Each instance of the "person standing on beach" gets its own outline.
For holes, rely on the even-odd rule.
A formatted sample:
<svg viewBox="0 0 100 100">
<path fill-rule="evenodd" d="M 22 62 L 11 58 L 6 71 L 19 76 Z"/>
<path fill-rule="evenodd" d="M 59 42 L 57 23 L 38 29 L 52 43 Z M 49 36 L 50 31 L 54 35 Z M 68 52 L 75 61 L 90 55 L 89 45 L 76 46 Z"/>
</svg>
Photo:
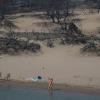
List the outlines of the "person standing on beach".
<svg viewBox="0 0 100 100">
<path fill-rule="evenodd" d="M 53 90 L 53 86 L 54 82 L 53 84 L 53 78 L 47 77 L 49 76 L 47 72 L 45 67 L 42 67 L 43 72 L 46 77 L 48 80 L 48 90 Z"/>
<path fill-rule="evenodd" d="M 48 89 L 51 90 L 53 89 L 53 78 L 48 78 Z"/>
</svg>

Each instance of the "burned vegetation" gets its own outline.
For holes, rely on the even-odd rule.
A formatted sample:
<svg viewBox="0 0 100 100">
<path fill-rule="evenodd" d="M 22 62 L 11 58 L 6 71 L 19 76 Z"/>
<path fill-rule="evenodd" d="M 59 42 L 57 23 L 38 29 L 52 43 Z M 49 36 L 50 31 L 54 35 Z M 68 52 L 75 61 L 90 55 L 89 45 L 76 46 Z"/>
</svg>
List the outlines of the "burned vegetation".
<svg viewBox="0 0 100 100">
<path fill-rule="evenodd" d="M 41 47 L 39 44 L 31 42 L 30 44 L 29 41 L 19 40 L 15 38 L 4 37 L 0 37 L 0 53 L 3 54 L 11 54 L 11 55 L 15 54 L 19 54 L 20 52 L 23 53 L 26 51 L 31 52 L 36 52 L 40 51 Z"/>
<path fill-rule="evenodd" d="M 54 43 L 58 38 L 60 40 L 60 44 L 67 45 L 79 45 L 81 44 L 83 46 L 80 51 L 81 51 L 82 54 L 89 53 L 95 53 L 96 55 L 100 55 L 100 47 L 99 42 L 100 44 L 100 38 L 98 37 L 93 36 L 84 34 L 84 33 L 79 27 L 76 23 L 78 23 L 77 21 L 81 21 L 80 20 L 79 18 L 73 19 L 72 17 L 76 18 L 75 17 L 75 9 L 80 9 L 84 10 L 84 6 L 89 9 L 96 9 L 98 12 L 99 14 L 100 8 L 100 2 L 97 0 L 98 1 L 94 3 L 95 0 L 86 0 L 81 0 L 83 1 L 78 0 L 76 3 L 74 0 L 33 0 L 1 0 L 0 3 L 0 28 L 4 28 L 7 32 L 6 36 L 0 37 L 0 53 L 7 54 L 17 54 L 21 52 L 27 51 L 32 52 L 37 52 L 41 50 L 41 45 L 36 41 L 41 41 L 41 42 L 46 40 L 46 46 L 52 48 L 55 46 Z M 30 16 L 28 15 L 29 13 L 33 14 L 30 18 L 35 16 L 34 15 L 33 13 L 42 13 L 42 18 L 44 16 L 47 21 L 48 24 L 49 22 L 59 26 L 57 31 L 50 32 L 52 31 L 48 29 L 49 32 L 48 33 L 44 32 L 32 32 L 32 30 L 29 32 L 23 31 L 25 32 L 20 32 L 20 30 L 18 26 L 12 21 L 9 18 L 10 14 L 14 14 L 18 13 L 26 13 L 26 16 Z M 34 17 L 41 17 L 39 14 L 38 14 Z M 87 5 L 91 2 L 91 6 Z M 13 31 L 17 28 L 17 32 Z M 26 40 L 22 39 L 20 38 L 26 38 Z M 30 42 L 30 40 L 34 41 L 36 42 Z M 83 8 L 79 7 L 82 6 Z M 47 27 L 46 24 L 45 27 Z M 16 15 L 15 18 L 16 20 Z M 76 20 L 76 22 L 75 21 L 73 20 Z"/>
</svg>

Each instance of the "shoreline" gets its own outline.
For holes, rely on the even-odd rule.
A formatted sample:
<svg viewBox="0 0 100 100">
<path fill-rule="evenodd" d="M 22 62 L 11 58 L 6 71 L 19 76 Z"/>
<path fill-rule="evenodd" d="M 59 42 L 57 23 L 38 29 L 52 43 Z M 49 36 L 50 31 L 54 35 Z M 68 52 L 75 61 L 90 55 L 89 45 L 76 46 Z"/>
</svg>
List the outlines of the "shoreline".
<svg viewBox="0 0 100 100">
<path fill-rule="evenodd" d="M 93 95 L 91 94 L 100 95 L 100 88 L 96 87 L 91 87 L 93 86 L 89 87 L 91 86 L 80 86 L 76 85 L 62 84 L 54 83 L 53 91 L 59 91 L 68 92 L 72 92 L 76 93 L 74 92 L 78 93 L 89 94 Z M 48 83 L 46 82 L 36 82 L 28 81 L 14 80 L 0 80 L 0 87 L 4 86 L 8 86 L 9 88 L 9 86 L 14 87 L 29 87 L 37 89 L 47 89 L 48 91 Z"/>
</svg>

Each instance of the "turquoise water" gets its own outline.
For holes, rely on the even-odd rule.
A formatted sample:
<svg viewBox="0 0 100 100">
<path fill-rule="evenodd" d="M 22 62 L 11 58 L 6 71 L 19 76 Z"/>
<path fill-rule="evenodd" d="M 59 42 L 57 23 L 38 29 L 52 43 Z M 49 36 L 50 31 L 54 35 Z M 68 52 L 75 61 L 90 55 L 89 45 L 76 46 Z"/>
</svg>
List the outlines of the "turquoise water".
<svg viewBox="0 0 100 100">
<path fill-rule="evenodd" d="M 55 91 L 51 93 L 44 89 L 36 89 L 29 87 L 12 87 L 8 86 L 10 87 L 4 86 L 0 86 L 0 100 L 100 100 L 100 96 L 99 95 L 91 94 L 92 95 L 88 94 L 86 94 L 71 92 L 73 93 L 69 92 Z"/>
</svg>

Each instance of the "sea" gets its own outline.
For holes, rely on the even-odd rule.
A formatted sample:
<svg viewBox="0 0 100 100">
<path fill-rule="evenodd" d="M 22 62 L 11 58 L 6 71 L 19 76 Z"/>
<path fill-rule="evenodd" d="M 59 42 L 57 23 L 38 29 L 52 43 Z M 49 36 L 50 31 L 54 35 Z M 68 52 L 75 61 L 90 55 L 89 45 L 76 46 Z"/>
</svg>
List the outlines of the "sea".
<svg viewBox="0 0 100 100">
<path fill-rule="evenodd" d="M 0 100 L 100 100 L 100 95 L 98 95 L 94 93 L 90 94 L 89 92 L 89 94 L 85 93 L 74 92 L 70 92 L 66 91 L 68 92 L 64 91 L 66 92 L 59 90 L 49 91 L 46 89 L 34 88 L 30 87 L 12 86 L 0 86 Z"/>
</svg>

